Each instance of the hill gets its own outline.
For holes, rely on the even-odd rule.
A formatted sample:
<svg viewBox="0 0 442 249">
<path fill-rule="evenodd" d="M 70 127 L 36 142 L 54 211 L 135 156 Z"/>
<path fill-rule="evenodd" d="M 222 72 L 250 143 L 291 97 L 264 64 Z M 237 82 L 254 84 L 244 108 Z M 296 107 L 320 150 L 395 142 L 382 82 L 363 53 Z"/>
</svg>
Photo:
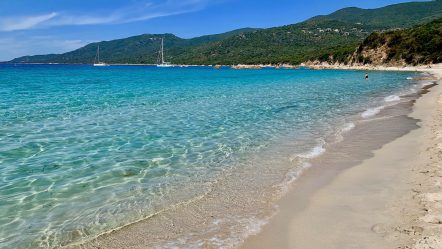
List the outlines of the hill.
<svg viewBox="0 0 442 249">
<path fill-rule="evenodd" d="M 188 62 L 195 64 L 224 64 L 228 65 L 241 63 L 242 64 L 266 64 L 289 63 L 296 64 L 310 58 L 315 58 L 323 54 L 327 54 L 332 51 L 352 52 L 359 42 L 369 34 L 365 31 L 354 28 L 354 25 L 333 20 L 326 20 L 324 21 L 309 21 L 298 24 L 254 31 L 230 37 L 221 41 L 201 45 L 201 46 L 190 48 L 184 53 L 178 54 L 172 58 L 172 61 L 181 64 Z"/>
<path fill-rule="evenodd" d="M 12 60 L 13 63 L 46 63 L 50 62 L 59 63 L 92 63 L 95 56 L 96 49 L 99 44 L 102 60 L 108 63 L 156 63 L 159 46 L 159 38 L 165 37 L 166 60 L 176 64 L 271 64 L 286 63 L 297 64 L 309 60 L 327 60 L 332 54 L 334 60 L 342 61 L 348 58 L 363 40 L 373 32 L 384 32 L 391 29 L 406 28 L 442 17 L 442 0 L 428 2 L 414 2 L 398 4 L 376 9 L 346 8 L 325 16 L 318 16 L 297 24 L 265 29 L 242 29 L 216 35 L 205 36 L 189 39 L 183 39 L 171 34 L 159 34 L 153 35 L 147 34 L 116 40 L 93 43 L 74 51 L 59 55 L 26 56 Z"/>
<path fill-rule="evenodd" d="M 426 24 L 407 29 L 382 33 L 375 32 L 365 39 L 354 54 L 349 60 L 349 63 L 374 64 L 396 64 L 394 65 L 442 63 L 442 17 L 436 20 Z"/>
<path fill-rule="evenodd" d="M 435 19 L 442 17 L 441 11 L 442 5 L 442 0 L 435 0 L 437 1 L 423 2 L 413 2 L 397 4 L 375 9 L 363 9 L 352 7 L 339 10 L 327 16 L 318 16 L 311 19 L 314 20 L 325 20 L 330 19 L 350 23 L 359 23 L 377 29 L 406 28 L 420 24 L 427 23 Z"/>
<path fill-rule="evenodd" d="M 17 58 L 11 61 L 13 63 L 80 63 L 89 64 L 93 63 L 98 46 L 100 46 L 100 58 L 108 63 L 129 63 L 152 64 L 157 62 L 158 52 L 160 45 L 160 39 L 164 38 L 164 44 L 169 54 L 178 54 L 183 52 L 186 48 L 225 39 L 232 36 L 256 30 L 257 29 L 246 28 L 232 31 L 225 33 L 213 35 L 208 35 L 190 39 L 183 39 L 171 34 L 146 34 L 115 40 L 92 43 L 73 51 L 57 55 L 47 55 L 25 56 Z"/>
</svg>

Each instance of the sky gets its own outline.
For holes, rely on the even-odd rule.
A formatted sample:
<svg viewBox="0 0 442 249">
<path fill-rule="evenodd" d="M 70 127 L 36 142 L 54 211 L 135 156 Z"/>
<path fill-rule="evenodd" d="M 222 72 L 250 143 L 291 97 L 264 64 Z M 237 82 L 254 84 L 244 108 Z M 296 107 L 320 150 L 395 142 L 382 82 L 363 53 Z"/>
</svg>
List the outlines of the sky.
<svg viewBox="0 0 442 249">
<path fill-rule="evenodd" d="M 92 42 L 122 38 L 147 33 L 172 33 L 183 38 L 189 38 L 203 35 L 220 33 L 243 27 L 264 28 L 296 23 L 317 15 L 327 14 L 345 7 L 375 8 L 407 1 L 405 0 L 255 0 L 0 0 L 0 61 L 6 61 L 24 55 L 31 55 L 68 52 Z"/>
</svg>

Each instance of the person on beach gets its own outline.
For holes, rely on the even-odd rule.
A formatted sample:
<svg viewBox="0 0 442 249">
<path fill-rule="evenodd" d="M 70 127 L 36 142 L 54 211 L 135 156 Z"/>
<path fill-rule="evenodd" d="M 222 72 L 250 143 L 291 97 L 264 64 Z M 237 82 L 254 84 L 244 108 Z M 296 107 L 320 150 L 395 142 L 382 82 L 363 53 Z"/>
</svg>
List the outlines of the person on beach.
<svg viewBox="0 0 442 249">
<path fill-rule="evenodd" d="M 365 73 L 365 80 L 368 80 L 368 73 Z"/>
</svg>

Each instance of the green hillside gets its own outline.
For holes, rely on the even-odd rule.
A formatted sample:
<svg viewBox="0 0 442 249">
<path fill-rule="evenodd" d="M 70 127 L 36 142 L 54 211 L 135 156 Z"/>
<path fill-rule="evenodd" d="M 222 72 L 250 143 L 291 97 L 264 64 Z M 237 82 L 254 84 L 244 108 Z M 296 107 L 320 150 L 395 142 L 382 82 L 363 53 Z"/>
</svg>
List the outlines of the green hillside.
<svg viewBox="0 0 442 249">
<path fill-rule="evenodd" d="M 442 0 L 435 0 L 437 1 L 423 2 L 413 2 L 397 4 L 375 9 L 346 8 L 337 11 L 327 16 L 320 16 L 312 18 L 312 20 L 327 20 L 331 19 L 349 23 L 359 23 L 376 29 L 391 28 L 402 28 L 411 27 L 420 24 L 427 23 L 435 19 L 442 17 Z"/>
<path fill-rule="evenodd" d="M 382 33 L 373 33 L 362 42 L 357 51 L 351 58 L 351 62 L 377 64 L 419 64 L 442 63 L 442 17 L 430 23 L 403 30 L 393 31 Z"/>
<path fill-rule="evenodd" d="M 442 0 L 426 2 L 414 2 L 392 5 L 381 8 L 367 10 L 356 8 L 346 8 L 325 16 L 318 16 L 297 24 L 265 29 L 242 29 L 222 34 L 205 36 L 189 39 L 182 39 L 171 34 L 153 35 L 148 34 L 116 40 L 90 44 L 74 51 L 59 55 L 37 56 L 28 56 L 17 58 L 10 62 L 16 63 L 20 62 L 29 63 L 37 62 L 72 63 L 93 63 L 97 47 L 100 44 L 101 59 L 108 63 L 156 63 L 159 47 L 159 38 L 165 37 L 166 60 L 176 64 L 269 64 L 286 63 L 297 64 L 309 60 L 328 60 L 332 54 L 334 60 L 344 61 L 352 54 L 361 42 L 373 32 L 410 27 L 442 17 Z"/>
<path fill-rule="evenodd" d="M 318 57 L 336 50 L 349 51 L 353 51 L 357 44 L 369 34 L 359 29 L 354 29 L 354 25 L 332 20 L 328 21 L 312 21 L 304 22 L 299 24 L 267 29 L 259 30 L 238 35 L 222 40 L 218 42 L 210 43 L 188 49 L 185 53 L 178 54 L 171 59 L 178 64 L 189 62 L 193 64 L 264 64 L 287 63 L 297 64 L 307 59 Z"/>
<path fill-rule="evenodd" d="M 73 51 L 58 55 L 47 55 L 27 56 L 19 57 L 10 62 L 17 63 L 83 63 L 90 64 L 94 62 L 98 45 L 100 46 L 100 59 L 108 63 L 156 63 L 160 46 L 161 38 L 164 38 L 164 44 L 167 49 L 167 54 L 181 54 L 186 48 L 220 40 L 236 35 L 252 31 L 257 29 L 246 28 L 220 34 L 203 36 L 191 39 L 183 39 L 171 34 L 145 34 L 122 39 L 92 43 Z"/>
</svg>

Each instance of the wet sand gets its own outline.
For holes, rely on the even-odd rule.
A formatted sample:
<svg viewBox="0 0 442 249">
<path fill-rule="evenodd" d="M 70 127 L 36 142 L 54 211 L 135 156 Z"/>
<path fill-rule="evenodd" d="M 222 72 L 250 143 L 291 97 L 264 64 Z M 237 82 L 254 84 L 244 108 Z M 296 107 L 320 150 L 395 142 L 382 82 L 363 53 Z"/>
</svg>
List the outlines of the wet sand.
<svg viewBox="0 0 442 249">
<path fill-rule="evenodd" d="M 267 220 L 268 214 L 264 209 L 273 210 L 274 200 L 279 198 L 269 186 L 280 181 L 278 169 L 285 165 L 271 165 L 271 162 L 281 162 L 279 151 L 266 155 L 271 159 L 265 172 L 256 172 L 244 169 L 245 174 L 229 175 L 226 182 L 218 183 L 220 192 L 207 193 L 204 200 L 194 200 L 183 207 L 174 207 L 150 218 L 110 232 L 83 244 L 72 245 L 68 248 L 154 248 L 158 241 L 165 245 L 175 248 L 217 248 L 241 243 L 230 239 L 253 234 L 243 244 L 242 248 L 299 248 L 303 249 L 326 248 L 389 248 L 404 241 L 411 241 L 402 234 L 397 232 L 398 222 L 404 220 L 397 208 L 403 206 L 401 197 L 410 192 L 410 184 L 412 163 L 416 158 L 416 151 L 424 129 L 419 129 L 418 111 L 409 116 L 414 97 L 410 97 L 410 101 L 383 109 L 374 121 L 367 122 L 361 121 L 354 129 L 347 134 L 343 143 L 333 144 L 324 155 L 311 162 L 313 166 L 294 182 L 287 194 L 277 203 L 279 211 L 259 233 L 261 225 L 256 222 Z M 248 229 L 248 233 L 240 236 L 229 233 L 239 217 L 253 217 L 243 222 Z M 237 184 L 245 177 L 252 179 L 248 183 L 253 186 L 253 192 L 244 192 L 244 186 Z M 206 237 L 214 238 L 210 247 L 203 245 L 199 239 L 202 228 Z M 232 221 L 217 219 L 227 210 L 240 215 L 231 217 Z M 432 98 L 428 96 L 437 90 L 433 90 L 419 100 L 415 110 L 420 110 L 419 103 Z M 192 235 L 182 242 L 179 236 L 184 233 Z M 212 230 L 213 224 L 218 224 L 217 229 Z M 234 230 L 243 231 L 242 227 Z M 261 211 L 258 207 L 265 207 Z M 265 181 L 268 185 L 262 186 Z M 170 216 L 169 211 L 175 214 Z"/>
<path fill-rule="evenodd" d="M 330 152 L 330 158 L 315 162 L 317 166 L 310 169 L 294 184 L 291 190 L 279 203 L 280 211 L 262 230 L 258 235 L 250 236 L 241 248 L 295 248 L 306 249 L 327 248 L 331 249 L 368 248 L 442 248 L 442 193 L 441 189 L 442 165 L 442 88 L 438 84 L 420 98 L 413 107 L 413 112 L 400 120 L 389 119 L 394 123 L 379 123 L 377 129 L 370 138 L 373 142 L 371 148 L 364 143 L 348 142 L 341 144 L 354 144 L 345 150 L 356 150 L 348 153 L 352 158 L 341 157 Z M 442 67 L 439 65 L 427 71 L 440 78 L 442 74 Z M 395 123 L 401 126 L 409 124 L 408 129 L 389 129 Z M 381 134 L 388 129 L 396 134 Z M 375 144 L 384 145 L 380 148 L 376 148 Z M 364 151 L 369 154 L 356 155 Z M 358 139 L 353 136 L 349 135 L 349 139 Z M 356 158 L 360 158 L 362 162 L 357 162 Z M 365 139 L 363 135 L 358 138 Z"/>
</svg>

